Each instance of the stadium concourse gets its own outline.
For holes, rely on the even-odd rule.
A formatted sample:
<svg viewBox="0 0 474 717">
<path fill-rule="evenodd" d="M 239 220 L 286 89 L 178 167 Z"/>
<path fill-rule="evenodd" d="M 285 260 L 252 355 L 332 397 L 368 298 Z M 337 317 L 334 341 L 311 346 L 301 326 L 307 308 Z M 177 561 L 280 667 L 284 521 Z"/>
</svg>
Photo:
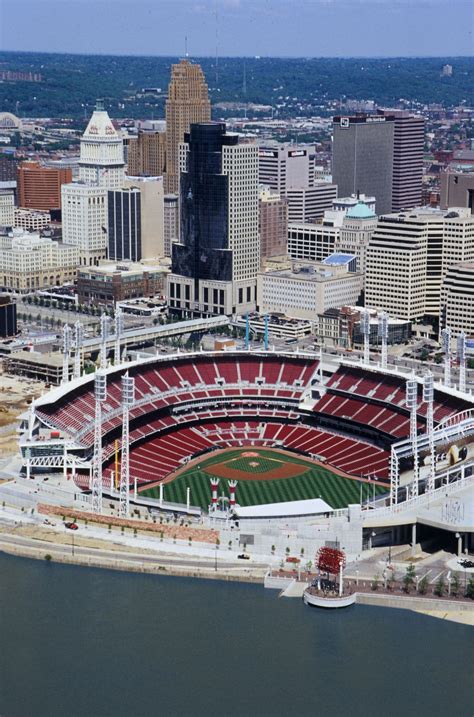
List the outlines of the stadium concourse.
<svg viewBox="0 0 474 717">
<path fill-rule="evenodd" d="M 316 354 L 254 351 L 235 351 L 166 355 L 127 363 L 105 369 L 106 394 L 101 413 L 103 476 L 104 490 L 111 489 L 117 453 L 121 451 L 123 409 L 121 379 L 125 374 L 135 379 L 135 397 L 129 411 L 130 481 L 142 488 L 149 484 L 167 480 L 192 459 L 217 449 L 248 446 L 287 449 L 355 478 L 389 480 L 390 445 L 410 436 L 410 412 L 406 405 L 405 386 L 407 375 L 344 361 L 330 371 L 320 365 Z M 65 383 L 34 402 L 21 446 L 28 474 L 33 475 L 46 469 L 70 469 L 79 488 L 87 492 L 90 487 L 90 469 L 94 446 L 95 404 L 93 374 Z M 471 402 L 437 386 L 434 393 L 433 414 L 434 425 L 472 406 Z M 419 378 L 416 417 L 418 434 L 424 434 L 427 420 L 422 382 Z"/>
</svg>

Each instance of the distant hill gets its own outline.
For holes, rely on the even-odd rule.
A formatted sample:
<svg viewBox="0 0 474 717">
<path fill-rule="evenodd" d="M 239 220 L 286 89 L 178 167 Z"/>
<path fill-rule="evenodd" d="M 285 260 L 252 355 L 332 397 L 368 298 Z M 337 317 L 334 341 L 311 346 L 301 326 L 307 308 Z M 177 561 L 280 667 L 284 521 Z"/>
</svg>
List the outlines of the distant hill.
<svg viewBox="0 0 474 717">
<path fill-rule="evenodd" d="M 438 103 L 448 108 L 464 102 L 469 106 L 474 106 L 474 58 L 453 58 L 337 59 L 321 58 L 219 58 L 217 69 L 215 58 L 196 58 L 207 76 L 212 102 L 244 102 L 277 106 L 280 116 L 322 114 L 329 110 L 328 103 L 346 97 L 358 100 L 373 100 L 380 105 L 391 106 L 403 98 L 416 105 Z M 42 81 L 36 83 L 17 81 L 0 82 L 0 110 L 16 112 L 21 116 L 39 116 L 79 118 L 89 114 L 97 97 L 104 97 L 112 117 L 164 117 L 164 102 L 170 75 L 170 65 L 179 58 L 165 57 L 103 56 L 0 52 L 0 70 L 41 73 Z M 448 63 L 453 66 L 453 76 L 441 77 L 441 68 Z M 160 88 L 161 92 L 140 93 L 143 88 Z"/>
</svg>

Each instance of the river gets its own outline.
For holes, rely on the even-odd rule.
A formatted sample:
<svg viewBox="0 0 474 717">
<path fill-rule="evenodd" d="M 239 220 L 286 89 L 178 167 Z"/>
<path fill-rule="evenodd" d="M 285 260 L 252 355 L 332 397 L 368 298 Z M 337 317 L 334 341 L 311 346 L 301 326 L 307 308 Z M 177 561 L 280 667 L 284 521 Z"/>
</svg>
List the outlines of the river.
<svg viewBox="0 0 474 717">
<path fill-rule="evenodd" d="M 361 606 L 338 612 L 327 612 L 305 607 L 299 599 L 277 599 L 277 592 L 254 585 L 113 572 L 16 558 L 0 554 L 0 717 L 87 717 L 159 715 L 163 717 L 272 717 L 300 715 L 323 717 L 392 717 L 416 715 L 471 717 L 473 713 L 472 688 L 473 628 L 404 611 Z"/>
</svg>

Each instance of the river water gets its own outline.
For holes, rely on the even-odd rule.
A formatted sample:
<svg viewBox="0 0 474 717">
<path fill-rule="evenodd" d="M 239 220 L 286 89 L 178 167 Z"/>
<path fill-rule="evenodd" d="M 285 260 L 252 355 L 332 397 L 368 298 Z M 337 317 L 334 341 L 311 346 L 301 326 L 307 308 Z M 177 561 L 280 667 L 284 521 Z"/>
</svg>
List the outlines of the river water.
<svg viewBox="0 0 474 717">
<path fill-rule="evenodd" d="M 401 610 L 357 606 L 341 612 L 327 612 L 305 607 L 299 599 L 277 599 L 277 592 L 253 585 L 104 571 L 16 558 L 0 554 L 0 717 L 96 717 L 108 716 L 273 717 L 297 715 L 386 717 L 435 715 L 469 717 L 474 713 L 472 695 L 473 629 Z"/>
</svg>

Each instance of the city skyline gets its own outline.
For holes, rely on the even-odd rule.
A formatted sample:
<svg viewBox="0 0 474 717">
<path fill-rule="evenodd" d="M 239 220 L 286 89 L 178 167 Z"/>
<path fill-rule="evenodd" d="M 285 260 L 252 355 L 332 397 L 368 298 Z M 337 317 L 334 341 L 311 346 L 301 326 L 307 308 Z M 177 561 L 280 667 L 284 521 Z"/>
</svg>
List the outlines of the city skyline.
<svg viewBox="0 0 474 717">
<path fill-rule="evenodd" d="M 448 4 L 440 0 L 361 0 L 355 3 L 344 0 L 297 0 L 290 4 L 278 0 L 254 2 L 247 0 L 183 0 L 179 2 L 142 0 L 132 6 L 120 0 L 75 0 L 65 3 L 54 0 L 1 0 L 0 5 L 0 46 L 2 50 L 95 54 L 178 56 L 188 54 L 192 57 L 226 56 L 313 57 L 403 57 L 471 56 L 473 47 L 472 33 L 474 6 L 467 0 L 454 0 Z M 447 33 L 445 29 L 452 24 L 454 16 L 465 21 L 456 23 L 456 33 Z M 74 35 L 69 34 L 74 22 Z M 94 24 L 88 21 L 93 14 Z M 30 21 L 25 25 L 25 15 Z"/>
</svg>

